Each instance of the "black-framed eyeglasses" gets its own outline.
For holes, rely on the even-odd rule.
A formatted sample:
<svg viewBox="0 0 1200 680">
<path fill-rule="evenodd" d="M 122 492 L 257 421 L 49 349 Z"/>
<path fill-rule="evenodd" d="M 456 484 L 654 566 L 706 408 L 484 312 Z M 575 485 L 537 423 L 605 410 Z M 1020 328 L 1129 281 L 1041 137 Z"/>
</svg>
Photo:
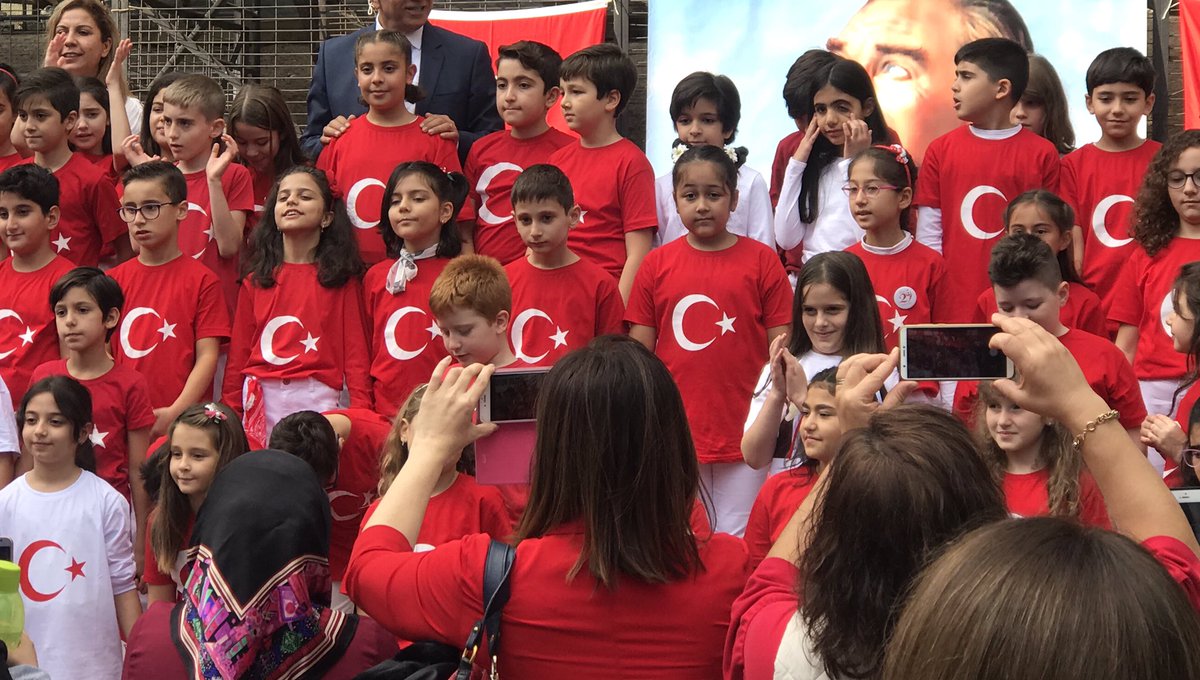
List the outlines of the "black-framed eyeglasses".
<svg viewBox="0 0 1200 680">
<path fill-rule="evenodd" d="M 139 207 L 130 205 L 122 206 L 118 209 L 118 213 L 121 219 L 128 223 L 134 222 L 139 211 L 146 220 L 152 220 L 158 217 L 163 206 L 168 205 L 174 205 L 169 203 L 147 203 Z"/>
<path fill-rule="evenodd" d="M 1185 448 L 1182 452 L 1181 461 L 1183 464 L 1194 469 L 1200 469 L 1200 449 L 1192 448 Z"/>
<path fill-rule="evenodd" d="M 1200 169 L 1189 174 L 1178 170 L 1174 170 L 1168 173 L 1166 177 L 1166 182 L 1168 187 L 1176 189 L 1183 188 L 1186 184 L 1188 178 L 1190 178 L 1195 186 L 1200 188 Z"/>
</svg>

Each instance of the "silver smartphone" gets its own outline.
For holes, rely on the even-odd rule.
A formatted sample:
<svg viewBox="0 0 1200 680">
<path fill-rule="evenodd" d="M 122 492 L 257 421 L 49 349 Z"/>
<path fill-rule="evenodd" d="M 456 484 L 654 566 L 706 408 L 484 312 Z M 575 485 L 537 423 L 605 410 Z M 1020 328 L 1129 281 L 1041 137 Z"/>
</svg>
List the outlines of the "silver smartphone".
<svg viewBox="0 0 1200 680">
<path fill-rule="evenodd" d="M 990 348 L 988 344 L 993 335 L 1001 331 L 991 324 L 926 324 L 903 326 L 900 330 L 900 377 L 905 380 L 936 381 L 988 380 L 1014 377 L 1013 363 L 1001 351 Z"/>
<path fill-rule="evenodd" d="M 487 387 L 479 402 L 479 421 L 484 422 L 528 422 L 536 420 L 536 405 L 542 382 L 549 369 L 548 367 L 528 368 L 499 369 L 494 372 Z"/>
</svg>

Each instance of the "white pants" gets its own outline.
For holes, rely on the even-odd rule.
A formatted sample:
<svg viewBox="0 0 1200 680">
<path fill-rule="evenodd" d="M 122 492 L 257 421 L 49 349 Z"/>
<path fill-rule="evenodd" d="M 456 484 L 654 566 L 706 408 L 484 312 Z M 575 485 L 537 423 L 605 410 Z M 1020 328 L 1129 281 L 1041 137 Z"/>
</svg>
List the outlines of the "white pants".
<svg viewBox="0 0 1200 680">
<path fill-rule="evenodd" d="M 728 533 L 740 537 L 744 533 L 750 512 L 759 490 L 768 477 L 769 467 L 757 471 L 742 462 L 700 464 L 701 496 L 709 515 L 710 523 L 714 532 Z"/>
<path fill-rule="evenodd" d="M 1161 414 L 1173 418 L 1172 404 L 1173 394 L 1180 384 L 1180 380 L 1139 380 L 1140 391 L 1148 414 Z M 1155 448 L 1149 448 L 1147 453 L 1151 464 L 1161 473 L 1164 468 L 1165 462 L 1161 454 Z"/>
<path fill-rule="evenodd" d="M 315 411 L 319 413 L 337 408 L 341 390 L 334 389 L 314 378 L 283 379 L 265 378 L 259 380 L 263 393 L 262 401 L 266 423 L 266 436 L 268 440 L 273 429 L 279 421 L 290 414 L 305 410 Z M 243 394 L 243 404 L 248 397 L 248 391 L 244 381 Z"/>
</svg>

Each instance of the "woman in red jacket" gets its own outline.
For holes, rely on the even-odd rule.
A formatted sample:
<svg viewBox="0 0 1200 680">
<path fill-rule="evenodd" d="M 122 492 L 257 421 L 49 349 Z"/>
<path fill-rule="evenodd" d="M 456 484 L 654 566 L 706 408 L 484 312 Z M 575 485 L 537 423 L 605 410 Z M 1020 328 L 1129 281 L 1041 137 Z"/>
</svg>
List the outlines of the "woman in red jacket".
<svg viewBox="0 0 1200 680">
<path fill-rule="evenodd" d="M 538 402 L 537 439 L 528 504 L 517 533 L 517 554 L 501 624 L 505 645 L 499 660 L 500 676 L 525 680 L 571 678 L 708 680 L 720 675 L 722 646 L 732 605 L 746 578 L 747 554 L 741 540 L 725 535 L 697 537 L 688 523 L 698 488 L 698 468 L 679 393 L 664 365 L 639 344 L 625 338 L 603 337 L 560 360 L 545 379 Z M 345 580 L 352 600 L 398 637 L 462 644 L 482 610 L 481 594 L 488 535 L 469 536 L 420 554 L 411 552 L 428 500 L 441 471 L 469 443 L 491 432 L 495 425 L 471 423 L 471 414 L 490 377 L 492 367 L 450 368 L 448 358 L 436 368 L 412 429 L 409 458 L 356 542 Z"/>
</svg>

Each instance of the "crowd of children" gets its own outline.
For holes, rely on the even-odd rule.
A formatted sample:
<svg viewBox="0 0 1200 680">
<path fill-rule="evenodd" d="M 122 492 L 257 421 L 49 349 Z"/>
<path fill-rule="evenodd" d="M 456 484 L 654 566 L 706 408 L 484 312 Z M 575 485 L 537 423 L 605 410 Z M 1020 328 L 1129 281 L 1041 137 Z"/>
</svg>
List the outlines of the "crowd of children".
<svg viewBox="0 0 1200 680">
<path fill-rule="evenodd" d="M 495 108 L 508 127 L 476 140 L 460 166 L 455 134 L 427 134 L 407 105 L 420 99 L 410 39 L 383 29 L 361 35 L 355 46 L 355 73 L 367 114 L 325 130 L 330 142 L 316 159 L 305 158 L 281 93 L 270 86 L 246 85 L 226 108 L 226 91 L 207 75 L 162 73 L 139 102 L 126 94 L 122 72 L 133 46 L 108 38 L 112 53 L 85 78 L 53 65 L 20 75 L 0 63 L 0 291 L 0 410 L 16 407 L 19 436 L 0 431 L 0 536 L 11 537 L 22 568 L 30 637 L 54 677 L 120 677 L 121 647 L 140 611 L 136 586 L 148 585 L 150 602 L 177 602 L 202 575 L 187 549 L 205 496 L 221 469 L 248 451 L 270 446 L 307 460 L 328 494 L 332 519 L 327 544 L 334 609 L 355 611 L 343 583 L 357 537 L 408 458 L 411 433 L 430 376 L 448 356 L 459 366 L 548 367 L 602 335 L 627 334 L 659 358 L 678 388 L 699 467 L 697 531 L 744 535 L 751 568 L 798 539 L 793 524 L 810 513 L 827 470 L 866 464 L 839 417 L 842 359 L 894 350 L 906 324 L 991 322 L 995 315 L 1028 319 L 1061 343 L 1128 434 L 1174 486 L 1197 484 L 1200 408 L 1200 132 L 1182 132 L 1163 144 L 1140 138 L 1137 127 L 1154 102 L 1151 61 L 1129 47 L 1105 50 L 1087 70 L 1087 106 L 1100 126 L 1100 140 L 1077 147 L 1053 65 L 1004 37 L 974 40 L 955 54 L 955 80 L 941 85 L 963 124 L 929 144 L 920 169 L 887 122 L 888 109 L 862 65 L 821 49 L 803 53 L 789 71 L 784 100 L 799 129 L 782 139 L 768 183 L 733 143 L 741 114 L 738 87 L 725 75 L 693 72 L 675 86 L 669 112 L 678 134 L 673 170 L 656 179 L 644 152 L 616 130 L 639 78 L 632 59 L 609 43 L 567 56 L 530 39 L 499 48 Z M 910 393 L 893 374 L 881 377 L 878 401 L 891 391 L 955 414 L 977 435 L 969 473 L 994 486 L 1010 515 L 1064 515 L 1105 529 L 1115 526 L 1068 423 L 1017 405 L 1010 391 L 988 382 L 923 383 Z M 858 565 L 868 548 L 835 536 L 867 517 L 852 503 L 890 503 L 882 485 L 838 504 L 834 478 L 801 562 L 804 634 L 831 677 L 875 677 L 900 599 L 928 553 L 976 520 L 949 518 L 887 575 Z M 507 540 L 521 523 L 524 490 L 476 483 L 470 446 L 440 470 L 413 549 L 421 552 L 476 532 Z M 828 635 L 861 603 L 874 656 L 850 658 Z M 838 563 L 861 589 L 881 580 L 878 600 L 855 604 L 836 591 Z M 727 649 L 726 677 L 769 677 L 770 668 Z M 919 438 L 902 411 L 880 436 Z M 558 106 L 573 136 L 546 123 Z M 49 546 L 70 566 L 36 556 Z"/>
</svg>

